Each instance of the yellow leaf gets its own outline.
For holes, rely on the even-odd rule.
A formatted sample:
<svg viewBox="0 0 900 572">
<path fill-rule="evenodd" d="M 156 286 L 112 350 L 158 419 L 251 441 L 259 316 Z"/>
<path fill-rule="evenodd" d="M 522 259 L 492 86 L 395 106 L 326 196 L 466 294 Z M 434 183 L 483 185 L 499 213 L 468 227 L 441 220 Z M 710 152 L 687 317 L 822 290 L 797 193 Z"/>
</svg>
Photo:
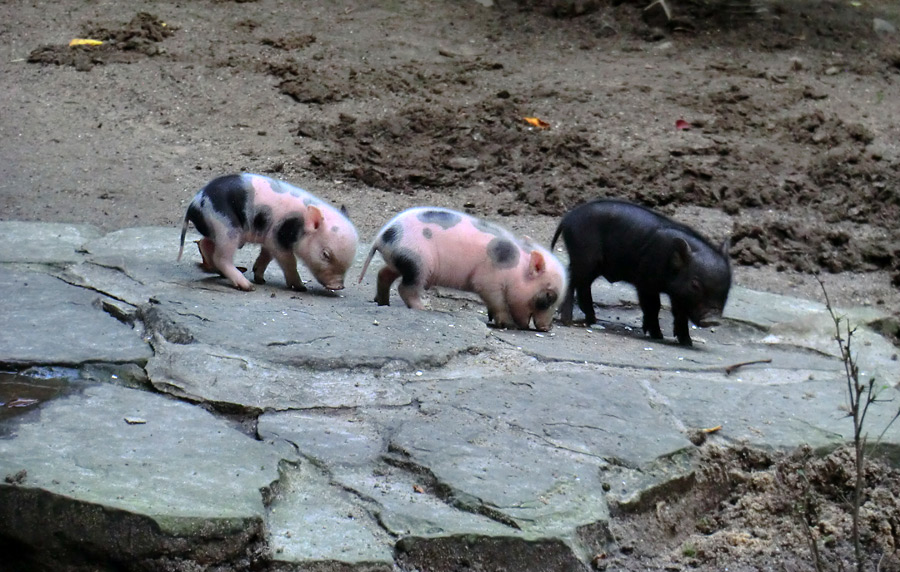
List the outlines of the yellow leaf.
<svg viewBox="0 0 900 572">
<path fill-rule="evenodd" d="M 69 46 L 98 46 L 103 44 L 103 41 L 92 39 L 86 39 L 76 38 L 69 41 Z"/>
</svg>

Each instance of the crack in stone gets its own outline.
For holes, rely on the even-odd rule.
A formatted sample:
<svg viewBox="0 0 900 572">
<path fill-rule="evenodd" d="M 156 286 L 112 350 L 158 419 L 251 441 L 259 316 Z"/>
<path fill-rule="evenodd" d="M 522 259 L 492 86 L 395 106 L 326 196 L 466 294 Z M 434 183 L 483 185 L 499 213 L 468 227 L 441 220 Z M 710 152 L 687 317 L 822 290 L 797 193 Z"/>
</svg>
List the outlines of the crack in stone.
<svg viewBox="0 0 900 572">
<path fill-rule="evenodd" d="M 281 439 L 292 447 L 299 458 L 309 463 L 324 476 L 329 486 L 344 492 L 357 500 L 357 506 L 368 515 L 371 520 L 392 540 L 400 537 L 392 531 L 381 517 L 381 510 L 375 510 L 382 506 L 374 497 L 365 494 L 361 491 L 335 480 L 333 473 L 327 464 L 318 459 L 303 452 L 299 444 L 292 440 L 282 437 Z M 280 464 L 278 479 L 264 491 L 264 506 L 269 507 L 278 495 L 282 494 L 280 483 L 282 479 L 283 471 Z M 300 466 L 301 461 L 293 461 L 282 458 L 280 463 L 295 468 Z"/>
<path fill-rule="evenodd" d="M 111 263 L 106 263 L 92 259 L 84 262 L 86 264 L 95 266 L 120 273 L 133 282 L 142 286 L 146 286 L 146 283 L 133 276 L 125 266 Z"/>
<path fill-rule="evenodd" d="M 609 431 L 603 428 L 586 424 L 575 424 L 567 422 L 552 422 L 543 424 L 549 427 L 562 426 L 575 428 L 596 430 L 605 433 L 609 433 Z M 609 414 L 599 414 L 599 416 L 612 418 L 624 421 L 621 417 Z"/>
<path fill-rule="evenodd" d="M 177 311 L 175 312 L 178 316 L 185 317 L 195 318 L 203 322 L 211 323 L 213 321 L 201 315 L 195 313 L 183 311 Z"/>
<path fill-rule="evenodd" d="M 277 347 L 297 345 L 310 345 L 323 340 L 332 339 L 337 336 L 331 335 L 327 335 L 314 338 L 304 341 L 297 341 L 293 340 L 289 341 L 282 341 L 270 342 L 265 345 L 268 347 Z"/>
<path fill-rule="evenodd" d="M 464 407 L 457 406 L 453 406 L 454 408 L 471 413 L 483 418 L 503 423 L 508 427 L 519 431 L 540 441 L 551 448 L 561 450 L 595 459 L 606 460 L 603 456 L 567 447 L 555 442 L 546 436 L 535 432 L 523 426 L 513 423 L 494 418 L 487 414 Z M 542 425 L 569 425 L 564 423 L 548 424 Z"/>
<path fill-rule="evenodd" d="M 516 521 L 474 495 L 456 489 L 440 480 L 430 468 L 413 461 L 408 453 L 392 443 L 388 451 L 403 455 L 403 459 L 384 455 L 381 459 L 389 465 L 415 475 L 428 481 L 425 488 L 436 498 L 445 504 L 458 510 L 485 517 L 500 524 L 518 530 L 522 529 Z"/>
<path fill-rule="evenodd" d="M 55 278 L 71 286 L 96 293 L 130 306 L 137 307 L 135 304 L 123 298 L 113 295 L 98 288 L 85 283 L 83 281 L 80 277 L 67 278 L 67 272 L 59 274 L 50 274 Z"/>
</svg>

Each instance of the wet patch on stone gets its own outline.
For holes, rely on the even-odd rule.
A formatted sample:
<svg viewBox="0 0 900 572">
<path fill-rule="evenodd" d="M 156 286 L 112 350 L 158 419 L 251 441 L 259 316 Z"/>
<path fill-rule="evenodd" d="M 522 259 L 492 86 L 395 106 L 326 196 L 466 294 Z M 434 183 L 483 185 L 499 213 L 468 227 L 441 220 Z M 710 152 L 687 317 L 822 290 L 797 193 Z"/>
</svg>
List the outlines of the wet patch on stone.
<svg viewBox="0 0 900 572">
<path fill-rule="evenodd" d="M 46 370 L 43 376 L 36 375 L 40 371 L 32 371 L 33 375 L 11 372 L 0 372 L 0 423 L 16 416 L 35 410 L 43 403 L 66 393 L 71 378 L 63 376 L 63 371 Z"/>
</svg>

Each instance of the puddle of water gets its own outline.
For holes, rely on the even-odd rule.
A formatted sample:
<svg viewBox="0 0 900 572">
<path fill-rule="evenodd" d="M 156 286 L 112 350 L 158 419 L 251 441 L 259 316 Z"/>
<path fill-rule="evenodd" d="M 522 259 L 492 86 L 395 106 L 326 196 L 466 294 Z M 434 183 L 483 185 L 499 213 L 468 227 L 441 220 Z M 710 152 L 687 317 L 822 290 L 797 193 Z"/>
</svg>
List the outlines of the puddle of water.
<svg viewBox="0 0 900 572">
<path fill-rule="evenodd" d="M 71 387 L 71 382 L 78 377 L 77 371 L 64 368 L 34 368 L 22 373 L 0 372 L 0 422 L 36 409 L 40 404 L 63 394 Z"/>
</svg>

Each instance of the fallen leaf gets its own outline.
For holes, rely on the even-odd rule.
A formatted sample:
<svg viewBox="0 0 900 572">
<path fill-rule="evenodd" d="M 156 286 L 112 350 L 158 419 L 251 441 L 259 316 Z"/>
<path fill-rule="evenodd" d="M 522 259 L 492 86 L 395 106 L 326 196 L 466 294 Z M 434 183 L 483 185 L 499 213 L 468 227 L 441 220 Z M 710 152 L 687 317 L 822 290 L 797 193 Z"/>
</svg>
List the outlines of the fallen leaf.
<svg viewBox="0 0 900 572">
<path fill-rule="evenodd" d="M 678 119 L 675 124 L 676 129 L 679 130 L 688 130 L 692 127 L 690 123 L 683 119 Z"/>
<path fill-rule="evenodd" d="M 532 126 L 544 129 L 551 127 L 549 123 L 539 118 L 535 117 L 523 117 L 524 121 Z"/>
<path fill-rule="evenodd" d="M 127 424 L 132 425 L 146 424 L 147 422 L 145 419 L 133 417 L 125 417 L 124 419 Z"/>
<path fill-rule="evenodd" d="M 421 494 L 425 494 L 425 490 L 423 486 L 417 484 L 413 486 L 414 493 L 415 492 Z"/>
<path fill-rule="evenodd" d="M 716 425 L 718 426 L 707 428 L 700 430 L 704 433 L 712 433 L 717 432 L 722 429 L 722 425 Z"/>
<path fill-rule="evenodd" d="M 70 41 L 69 44 L 70 47 L 75 46 L 98 46 L 103 44 L 103 41 L 93 39 L 89 39 L 75 38 Z"/>
</svg>

